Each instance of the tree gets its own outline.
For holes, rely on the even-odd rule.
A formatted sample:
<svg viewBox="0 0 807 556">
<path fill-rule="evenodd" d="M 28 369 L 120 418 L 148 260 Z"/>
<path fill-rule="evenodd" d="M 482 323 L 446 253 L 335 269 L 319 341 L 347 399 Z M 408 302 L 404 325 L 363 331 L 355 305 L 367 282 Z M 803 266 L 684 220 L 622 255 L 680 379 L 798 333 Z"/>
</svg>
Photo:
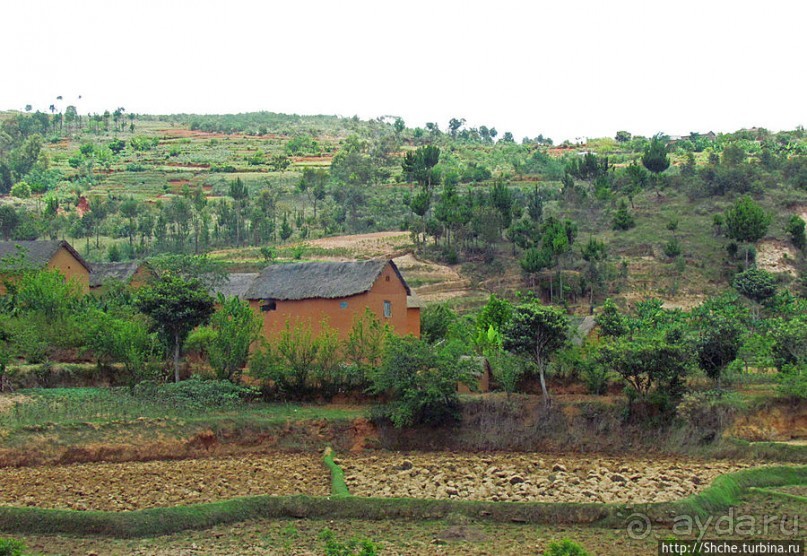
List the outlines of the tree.
<svg viewBox="0 0 807 556">
<path fill-rule="evenodd" d="M 11 205 L 0 205 L 0 234 L 7 242 L 13 234 L 20 222 L 20 217 L 16 210 Z"/>
<path fill-rule="evenodd" d="M 657 175 L 668 169 L 670 165 L 670 161 L 665 143 L 660 135 L 656 135 L 651 140 L 644 152 L 641 160 L 645 168 Z"/>
<path fill-rule="evenodd" d="M 797 215 L 792 215 L 787 224 L 786 231 L 791 236 L 791 240 L 795 247 L 803 251 L 807 243 L 807 239 L 805 236 L 805 221 Z"/>
<path fill-rule="evenodd" d="M 152 284 L 141 288 L 136 298 L 136 305 L 140 311 L 152 319 L 154 328 L 166 345 L 172 347 L 175 382 L 179 382 L 179 368 L 181 348 L 189 332 L 197 326 L 207 322 L 214 310 L 214 301 L 200 281 L 196 279 L 187 280 L 171 274 L 166 274 Z"/>
<path fill-rule="evenodd" d="M 219 293 L 218 302 L 219 308 L 212 316 L 210 320 L 210 327 L 214 332 L 212 340 L 208 346 L 208 354 L 210 363 L 216 373 L 217 378 L 233 381 L 241 370 L 246 364 L 248 359 L 250 346 L 259 338 L 262 325 L 262 320 L 250 307 L 248 303 L 236 297 L 226 298 Z"/>
<path fill-rule="evenodd" d="M 664 333 L 640 334 L 631 337 L 623 336 L 603 345 L 600 349 L 597 360 L 608 368 L 620 374 L 640 399 L 645 400 L 656 387 L 668 393 L 677 391 L 688 367 L 690 354 L 689 347 L 682 342 L 674 342 Z"/>
<path fill-rule="evenodd" d="M 612 228 L 615 230 L 619 230 L 624 231 L 635 227 L 635 220 L 633 216 L 628 210 L 627 203 L 622 199 L 619 204 L 617 210 L 614 214 L 612 221 Z"/>
<path fill-rule="evenodd" d="M 532 359 L 537 366 L 545 405 L 548 405 L 550 400 L 546 385 L 545 370 L 551 356 L 565 344 L 568 334 L 568 319 L 565 313 L 558 308 L 543 306 L 534 301 L 515 306 L 511 319 L 504 327 L 502 332 L 504 339 L 503 345 L 506 350 Z"/>
<path fill-rule="evenodd" d="M 427 305 L 421 312 L 421 337 L 427 342 L 432 343 L 446 339 L 450 326 L 458 319 L 457 315 L 447 304 L 441 303 L 435 303 Z"/>
<path fill-rule="evenodd" d="M 615 136 L 615 140 L 618 142 L 623 143 L 630 141 L 632 136 L 629 132 L 625 131 L 617 131 Z"/>
<path fill-rule="evenodd" d="M 615 303 L 608 297 L 605 301 L 599 314 L 595 317 L 595 321 L 600 329 L 600 333 L 603 337 L 616 338 L 624 335 L 627 331 L 627 325 L 625 321 L 625 317 L 621 315 Z"/>
<path fill-rule="evenodd" d="M 371 393 L 385 395 L 389 401 L 381 408 L 380 413 L 391 421 L 396 428 L 422 424 L 438 425 L 459 419 L 459 402 L 456 384 L 466 378 L 467 372 L 459 355 L 450 349 L 439 351 L 422 340 L 409 336 L 403 338 L 392 336 L 387 341 L 382 365 L 372 375 Z"/>
<path fill-rule="evenodd" d="M 771 217 L 747 194 L 738 199 L 725 213 L 725 221 L 728 237 L 741 242 L 754 243 L 763 238 L 767 232 Z M 748 267 L 748 252 L 746 248 L 745 266 Z"/>
<path fill-rule="evenodd" d="M 581 253 L 584 260 L 588 263 L 585 275 L 589 286 L 590 300 L 590 310 L 593 314 L 593 306 L 594 290 L 595 286 L 599 286 L 603 279 L 603 274 L 600 263 L 607 258 L 607 250 L 604 242 L 595 239 L 591 237 L 588 243 L 581 248 Z"/>
<path fill-rule="evenodd" d="M 433 168 L 439 163 L 440 155 L 440 148 L 430 145 L 426 145 L 415 150 L 406 153 L 401 164 L 404 176 L 407 181 L 413 181 L 426 188 L 431 188 L 433 184 L 439 181 L 439 177 Z"/>
<path fill-rule="evenodd" d="M 755 268 L 751 268 L 736 275 L 732 283 L 733 286 L 738 292 L 752 300 L 760 303 L 774 296 L 776 292 L 776 281 L 774 276 L 770 273 L 764 270 Z"/>
<path fill-rule="evenodd" d="M 697 335 L 695 346 L 697 359 L 699 365 L 709 377 L 719 383 L 720 377 L 724 369 L 737 358 L 742 342 L 742 335 L 748 321 L 748 311 L 739 303 L 739 299 L 734 293 L 722 296 L 710 298 L 692 311 L 694 325 Z"/>
</svg>

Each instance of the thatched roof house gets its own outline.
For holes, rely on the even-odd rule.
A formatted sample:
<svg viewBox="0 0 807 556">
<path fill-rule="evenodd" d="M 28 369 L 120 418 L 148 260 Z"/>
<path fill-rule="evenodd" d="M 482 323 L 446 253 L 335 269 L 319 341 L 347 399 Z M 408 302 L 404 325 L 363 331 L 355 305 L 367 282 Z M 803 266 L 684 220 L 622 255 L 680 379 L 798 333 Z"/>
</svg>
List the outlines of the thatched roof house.
<svg viewBox="0 0 807 556">
<path fill-rule="evenodd" d="M 215 296 L 221 294 L 227 297 L 237 297 L 241 299 L 246 299 L 246 294 L 253 282 L 259 275 L 259 273 L 229 273 L 223 282 L 216 284 L 210 288 L 210 293 Z"/>
<path fill-rule="evenodd" d="M 26 268 L 41 269 L 45 268 L 57 270 L 67 279 L 73 279 L 79 284 L 85 293 L 89 290 L 89 279 L 91 267 L 67 241 L 40 241 L 0 241 L 0 265 L 4 274 Z M 0 284 L 0 293 L 5 294 L 5 285 Z"/>
<path fill-rule="evenodd" d="M 397 334 L 420 336 L 420 309 L 408 285 L 393 261 L 384 259 L 367 261 L 306 263 L 268 266 L 253 279 L 243 296 L 264 317 L 264 332 L 269 337 L 276 335 L 289 322 L 309 322 L 316 333 L 324 320 L 343 337 L 347 337 L 355 321 L 369 309 L 380 321 L 390 325 Z"/>
<path fill-rule="evenodd" d="M 90 274 L 90 288 L 94 290 L 100 288 L 107 282 L 112 280 L 127 284 L 133 287 L 139 287 L 157 277 L 156 271 L 147 263 L 140 261 L 128 261 L 124 262 L 104 263 L 96 263 L 92 265 L 92 270 Z"/>
</svg>

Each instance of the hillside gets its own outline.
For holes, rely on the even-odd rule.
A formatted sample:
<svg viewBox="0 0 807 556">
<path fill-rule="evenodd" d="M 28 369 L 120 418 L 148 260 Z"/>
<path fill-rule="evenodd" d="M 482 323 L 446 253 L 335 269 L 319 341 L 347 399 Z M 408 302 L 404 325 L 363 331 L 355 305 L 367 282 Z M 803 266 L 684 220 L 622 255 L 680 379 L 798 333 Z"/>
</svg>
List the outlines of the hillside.
<svg viewBox="0 0 807 556">
<path fill-rule="evenodd" d="M 672 306 L 688 307 L 726 287 L 743 258 L 726 255 L 729 241 L 713 223 L 741 194 L 751 194 L 773 218 L 764 238 L 756 244 L 757 264 L 778 274 L 781 281 L 797 289 L 804 270 L 804 255 L 792 244 L 785 228 L 791 215 L 807 216 L 806 139 L 802 130 L 772 134 L 763 129 L 742 130 L 732 134 L 694 134 L 685 138 L 662 137 L 671 165 L 659 175 L 646 171 L 640 161 L 652 140 L 621 132 L 616 139 L 594 139 L 583 145 L 556 145 L 542 136 L 518 142 L 491 127 L 465 128 L 462 120 L 452 120 L 444 132 L 435 124 L 413 130 L 394 117 L 370 121 L 328 116 L 301 116 L 261 113 L 220 116 L 183 115 L 149 116 L 120 112 L 67 119 L 61 115 L 0 113 L 6 140 L 0 154 L 4 208 L 3 234 L 10 239 L 66 238 L 90 261 L 141 258 L 164 252 L 209 253 L 237 269 L 256 268 L 271 260 L 297 260 L 413 254 L 419 260 L 441 264 L 418 274 L 413 261 L 407 274 L 429 300 L 464 298 L 473 304 L 490 291 L 512 295 L 516 290 L 539 289 L 542 296 L 585 307 L 589 297 L 618 296 L 628 301 L 659 295 Z M 568 248 L 527 275 L 521 263 L 528 248 L 543 246 L 540 227 L 550 219 L 570 219 L 577 229 Z M 580 250 L 591 237 L 604 243 L 607 256 L 596 268 L 584 260 Z M 383 232 L 397 239 L 392 243 L 322 241 L 327 237 Z M 622 202 L 636 226 L 617 231 L 612 224 Z M 433 161 L 417 158 L 432 148 Z M 556 291 L 559 279 L 565 283 L 562 294 Z"/>
</svg>

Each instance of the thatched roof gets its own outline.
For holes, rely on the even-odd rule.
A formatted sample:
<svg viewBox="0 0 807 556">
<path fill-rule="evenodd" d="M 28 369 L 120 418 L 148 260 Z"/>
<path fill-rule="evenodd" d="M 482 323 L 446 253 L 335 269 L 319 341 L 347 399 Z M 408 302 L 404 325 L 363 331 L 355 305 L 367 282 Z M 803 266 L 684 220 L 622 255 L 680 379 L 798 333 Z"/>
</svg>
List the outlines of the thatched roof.
<svg viewBox="0 0 807 556">
<path fill-rule="evenodd" d="M 211 289 L 212 295 L 222 294 L 226 297 L 236 297 L 244 299 L 248 289 L 259 275 L 258 273 L 231 273 L 226 275 L 227 279 L 220 284 L 214 285 Z"/>
<path fill-rule="evenodd" d="M 23 257 L 23 265 L 38 268 L 43 267 L 49 263 L 59 249 L 63 247 L 81 264 L 89 271 L 91 271 L 91 267 L 69 243 L 63 240 L 47 241 L 0 241 L 0 259 L 15 258 L 21 253 Z"/>
<path fill-rule="evenodd" d="M 246 293 L 246 299 L 262 299 L 295 300 L 318 298 L 335 298 L 348 297 L 369 291 L 385 267 L 389 264 L 398 276 L 409 295 L 411 291 L 392 260 L 383 259 L 357 262 L 324 262 L 275 265 L 265 268 L 253 282 Z"/>
<path fill-rule="evenodd" d="M 102 263 L 93 263 L 90 277 L 90 287 L 98 287 L 103 285 L 103 283 L 109 280 L 116 280 L 127 284 L 143 263 L 139 261 L 128 261 L 126 262 Z"/>
</svg>

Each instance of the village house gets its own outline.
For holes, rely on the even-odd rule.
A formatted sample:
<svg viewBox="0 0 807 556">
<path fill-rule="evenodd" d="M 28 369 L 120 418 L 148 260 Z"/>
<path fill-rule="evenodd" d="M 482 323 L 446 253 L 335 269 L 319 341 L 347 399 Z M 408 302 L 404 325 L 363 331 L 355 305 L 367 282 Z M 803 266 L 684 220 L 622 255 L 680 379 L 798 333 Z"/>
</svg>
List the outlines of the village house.
<svg viewBox="0 0 807 556">
<path fill-rule="evenodd" d="M 293 327 L 296 323 L 311 324 L 313 334 L 317 334 L 323 321 L 336 330 L 340 338 L 347 338 L 354 323 L 368 309 L 383 323 L 388 324 L 396 334 L 420 336 L 420 306 L 394 262 L 390 260 L 370 260 L 358 262 L 322 262 L 276 265 L 269 266 L 257 275 L 238 275 L 232 285 L 221 287 L 248 301 L 250 305 L 263 318 L 263 332 L 267 338 L 275 338 L 285 327 L 288 321 Z"/>
<path fill-rule="evenodd" d="M 91 292 L 96 293 L 103 292 L 105 283 L 113 280 L 127 285 L 132 288 L 136 289 L 148 283 L 157 277 L 156 271 L 147 263 L 140 261 L 129 261 L 125 262 L 103 263 L 93 263 L 90 275 L 89 285 Z"/>
<path fill-rule="evenodd" d="M 0 259 L 3 263 L 5 279 L 9 279 L 9 271 L 19 270 L 23 268 L 57 270 L 68 280 L 73 280 L 80 286 L 82 293 L 89 293 L 91 267 L 67 241 L 0 241 Z M 0 296 L 6 293 L 5 283 L 0 283 Z"/>
</svg>

